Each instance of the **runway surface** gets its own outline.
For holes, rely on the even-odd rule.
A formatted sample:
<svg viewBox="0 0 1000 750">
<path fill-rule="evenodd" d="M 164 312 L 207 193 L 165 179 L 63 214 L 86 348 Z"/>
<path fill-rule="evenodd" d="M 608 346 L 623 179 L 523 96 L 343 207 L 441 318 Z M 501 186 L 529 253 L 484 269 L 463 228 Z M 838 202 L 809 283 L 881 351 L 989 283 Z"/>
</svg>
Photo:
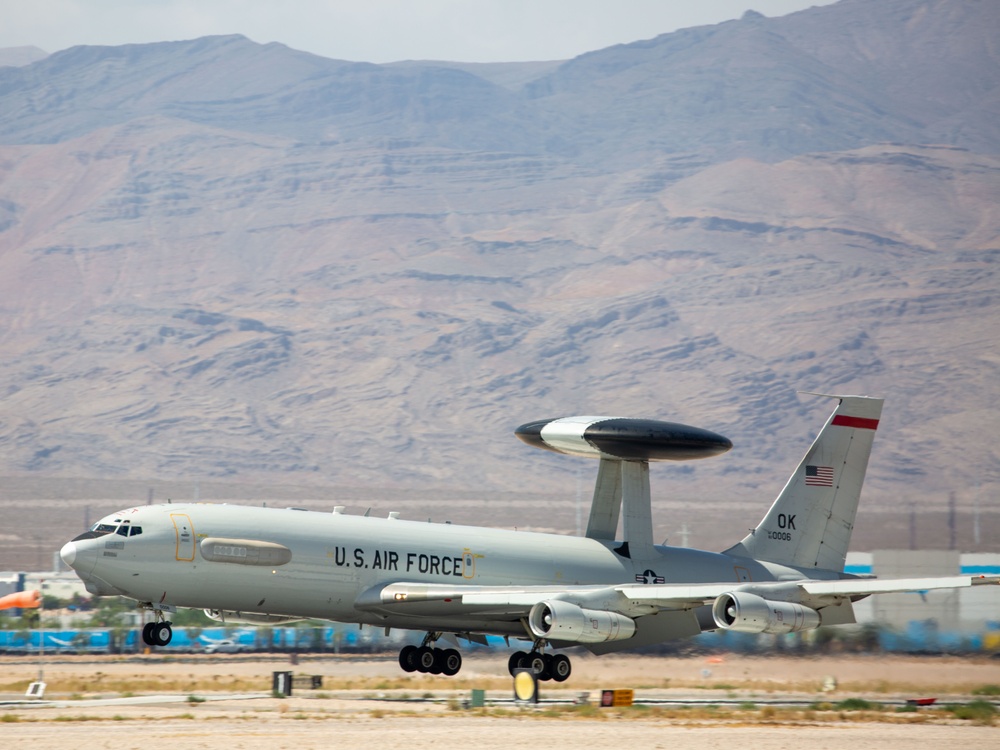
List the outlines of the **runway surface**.
<svg viewBox="0 0 1000 750">
<path fill-rule="evenodd" d="M 731 746 L 828 750 L 884 747 L 984 749 L 1000 747 L 1000 720 L 977 722 L 937 708 L 899 710 L 908 698 L 937 694 L 940 703 L 979 700 L 970 693 L 984 684 L 1000 684 L 1000 659 L 864 657 L 841 656 L 825 660 L 730 656 L 706 658 L 607 657 L 574 659 L 574 674 L 562 689 L 543 682 L 540 706 L 515 706 L 503 655 L 468 657 L 459 680 L 401 674 L 391 657 L 303 658 L 291 666 L 287 657 L 79 659 L 45 665 L 47 700 L 25 705 L 23 689 L 37 674 L 37 667 L 25 659 L 0 657 L 0 740 L 4 748 L 145 748 L 163 743 L 172 748 L 295 749 L 371 746 L 380 750 L 471 747 L 475 750 L 575 745 L 650 748 L 717 748 Z M 277 669 L 324 676 L 322 690 L 295 690 L 289 699 L 270 695 L 271 673 Z M 640 706 L 612 709 L 595 707 L 601 688 L 634 687 Z M 468 710 L 461 706 L 477 685 L 486 690 L 487 706 Z M 838 709 L 846 699 L 866 700 L 871 710 Z M 583 692 L 589 693 L 591 706 L 573 706 Z M 837 689 L 824 692 L 822 682 L 834 676 Z M 256 689 L 226 689 L 227 685 L 256 685 Z M 135 690 L 140 679 L 151 687 Z"/>
</svg>

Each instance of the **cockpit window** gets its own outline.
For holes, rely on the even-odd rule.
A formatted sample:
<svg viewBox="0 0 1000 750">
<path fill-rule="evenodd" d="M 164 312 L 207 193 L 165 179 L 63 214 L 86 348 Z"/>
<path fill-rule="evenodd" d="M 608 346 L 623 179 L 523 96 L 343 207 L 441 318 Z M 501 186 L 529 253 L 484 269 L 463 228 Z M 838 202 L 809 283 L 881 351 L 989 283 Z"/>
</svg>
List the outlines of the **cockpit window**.
<svg viewBox="0 0 1000 750">
<path fill-rule="evenodd" d="M 98 522 L 89 530 L 73 539 L 73 541 L 79 541 L 96 538 L 114 533 L 119 526 L 113 523 L 102 523 Z"/>
<path fill-rule="evenodd" d="M 129 526 L 125 525 L 118 526 L 116 533 L 119 535 L 127 537 L 129 534 Z"/>
<path fill-rule="evenodd" d="M 130 534 L 130 536 L 136 536 L 141 534 L 143 529 L 139 526 L 132 526 Z"/>
</svg>

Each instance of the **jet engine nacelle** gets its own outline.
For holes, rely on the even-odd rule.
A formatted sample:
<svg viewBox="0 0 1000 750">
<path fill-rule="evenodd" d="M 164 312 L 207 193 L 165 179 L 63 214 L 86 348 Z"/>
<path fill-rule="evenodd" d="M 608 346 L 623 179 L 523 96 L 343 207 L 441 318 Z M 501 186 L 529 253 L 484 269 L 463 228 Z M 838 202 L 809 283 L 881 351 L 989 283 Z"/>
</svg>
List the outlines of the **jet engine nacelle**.
<svg viewBox="0 0 1000 750">
<path fill-rule="evenodd" d="M 224 623 L 259 625 L 278 625 L 301 621 L 304 618 L 297 618 L 278 615 L 214 609 L 205 609 L 204 613 L 209 619 Z"/>
<path fill-rule="evenodd" d="M 558 600 L 537 602 L 530 610 L 528 620 L 529 628 L 536 637 L 552 640 L 582 643 L 597 643 L 616 640 L 623 640 L 633 636 L 636 628 L 633 620 L 619 613 L 610 611 L 585 609 L 571 603 Z"/>
<path fill-rule="evenodd" d="M 817 611 L 798 603 L 771 601 L 750 593 L 740 592 L 730 592 L 718 597 L 712 606 L 712 615 L 719 628 L 740 632 L 781 634 L 817 628 L 820 624 L 820 616 Z"/>
</svg>

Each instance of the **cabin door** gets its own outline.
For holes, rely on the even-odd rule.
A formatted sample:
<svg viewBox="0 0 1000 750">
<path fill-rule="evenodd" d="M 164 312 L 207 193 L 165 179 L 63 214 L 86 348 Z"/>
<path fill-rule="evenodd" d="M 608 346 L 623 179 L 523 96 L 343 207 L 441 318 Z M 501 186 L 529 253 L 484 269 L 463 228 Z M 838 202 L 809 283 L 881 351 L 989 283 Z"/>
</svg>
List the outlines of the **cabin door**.
<svg viewBox="0 0 1000 750">
<path fill-rule="evenodd" d="M 178 513 L 170 515 L 175 528 L 176 538 L 176 552 L 175 556 L 178 561 L 193 561 L 195 556 L 195 542 L 193 529 L 190 518 L 187 514 L 182 514 Z"/>
</svg>

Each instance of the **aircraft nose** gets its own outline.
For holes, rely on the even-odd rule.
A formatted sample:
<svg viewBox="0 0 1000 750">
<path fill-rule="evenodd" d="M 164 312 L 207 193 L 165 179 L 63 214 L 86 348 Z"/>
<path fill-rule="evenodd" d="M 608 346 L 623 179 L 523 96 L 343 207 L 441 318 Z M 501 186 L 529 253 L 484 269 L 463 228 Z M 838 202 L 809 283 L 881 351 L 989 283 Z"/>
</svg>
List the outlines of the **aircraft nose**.
<svg viewBox="0 0 1000 750">
<path fill-rule="evenodd" d="M 73 567 L 77 554 L 77 545 L 72 541 L 65 544 L 60 551 L 60 556 L 64 563 L 71 568 Z"/>
</svg>

